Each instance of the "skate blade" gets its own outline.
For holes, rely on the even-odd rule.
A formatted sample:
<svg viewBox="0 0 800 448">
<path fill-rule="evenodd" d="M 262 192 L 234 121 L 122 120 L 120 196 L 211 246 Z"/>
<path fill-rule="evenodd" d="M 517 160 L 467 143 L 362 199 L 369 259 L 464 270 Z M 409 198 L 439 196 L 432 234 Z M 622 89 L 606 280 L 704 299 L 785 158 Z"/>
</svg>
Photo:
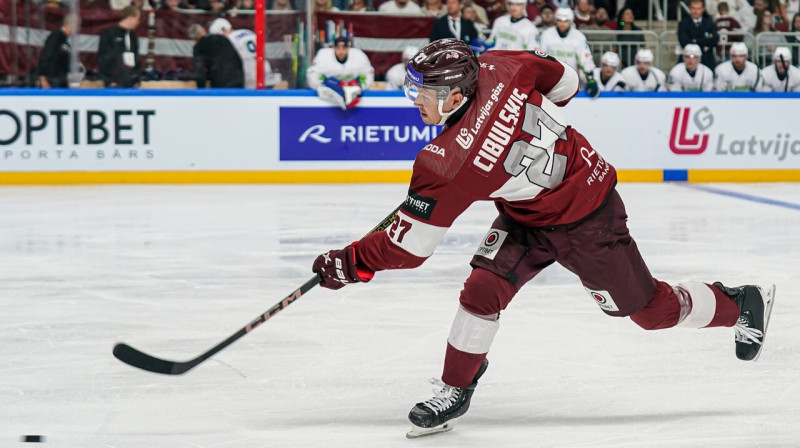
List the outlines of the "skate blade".
<svg viewBox="0 0 800 448">
<path fill-rule="evenodd" d="M 439 426 L 431 428 L 423 428 L 412 424 L 411 429 L 407 432 L 406 437 L 409 439 L 413 439 L 430 436 L 436 434 L 451 431 L 454 427 L 457 419 L 453 419 Z"/>
<path fill-rule="evenodd" d="M 761 347 L 751 362 L 758 360 L 763 349 L 763 345 L 764 345 L 769 322 L 775 298 L 776 285 L 772 284 L 771 286 L 765 288 L 760 286 L 758 288 L 765 299 L 764 324 L 764 328 L 761 343 Z"/>
</svg>

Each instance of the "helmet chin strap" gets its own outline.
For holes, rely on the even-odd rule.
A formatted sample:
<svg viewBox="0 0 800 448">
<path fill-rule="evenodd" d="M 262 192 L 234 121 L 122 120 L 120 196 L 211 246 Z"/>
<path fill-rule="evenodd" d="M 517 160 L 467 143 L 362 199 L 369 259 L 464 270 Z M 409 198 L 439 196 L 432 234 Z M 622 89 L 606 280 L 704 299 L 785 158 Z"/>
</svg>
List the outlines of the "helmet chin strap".
<svg viewBox="0 0 800 448">
<path fill-rule="evenodd" d="M 438 111 L 441 116 L 441 118 L 437 125 L 444 125 L 446 121 L 450 116 L 456 112 L 467 102 L 467 97 L 462 95 L 462 100 L 460 104 L 452 110 L 448 112 L 443 112 L 443 108 L 444 100 L 439 100 L 438 105 Z"/>
</svg>

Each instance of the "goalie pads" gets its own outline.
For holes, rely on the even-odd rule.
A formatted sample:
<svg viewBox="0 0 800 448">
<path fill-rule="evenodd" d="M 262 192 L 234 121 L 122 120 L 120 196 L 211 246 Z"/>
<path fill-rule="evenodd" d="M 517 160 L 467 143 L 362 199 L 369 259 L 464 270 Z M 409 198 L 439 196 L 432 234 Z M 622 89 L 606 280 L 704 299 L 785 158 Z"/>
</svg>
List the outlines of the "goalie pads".
<svg viewBox="0 0 800 448">
<path fill-rule="evenodd" d="M 344 110 L 354 107 L 358 102 L 363 91 L 357 80 L 353 80 L 346 82 L 341 81 L 334 77 L 327 77 L 322 84 L 317 90 L 319 97 L 325 100 L 332 102 L 340 107 Z"/>
</svg>

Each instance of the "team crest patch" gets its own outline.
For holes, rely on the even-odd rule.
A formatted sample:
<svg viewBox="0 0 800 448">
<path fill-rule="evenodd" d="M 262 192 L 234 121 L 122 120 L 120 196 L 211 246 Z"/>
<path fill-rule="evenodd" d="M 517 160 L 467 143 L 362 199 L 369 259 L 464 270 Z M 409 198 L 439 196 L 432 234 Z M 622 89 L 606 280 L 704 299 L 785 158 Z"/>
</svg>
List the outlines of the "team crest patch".
<svg viewBox="0 0 800 448">
<path fill-rule="evenodd" d="M 481 244 L 475 254 L 493 260 L 504 241 L 507 236 L 507 232 L 496 229 L 490 229 L 484 238 Z"/>
<path fill-rule="evenodd" d="M 603 311 L 619 311 L 619 309 L 608 291 L 594 290 L 584 287 L 584 288 Z"/>
</svg>

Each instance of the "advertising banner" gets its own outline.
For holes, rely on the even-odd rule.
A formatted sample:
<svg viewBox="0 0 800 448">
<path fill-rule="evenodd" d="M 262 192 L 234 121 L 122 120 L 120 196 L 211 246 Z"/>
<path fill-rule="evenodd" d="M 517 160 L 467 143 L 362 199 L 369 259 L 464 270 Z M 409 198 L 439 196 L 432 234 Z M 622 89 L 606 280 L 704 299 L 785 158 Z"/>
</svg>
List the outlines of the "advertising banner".
<svg viewBox="0 0 800 448">
<path fill-rule="evenodd" d="M 207 173 L 203 178 L 183 177 L 181 181 L 225 182 L 234 181 L 274 182 L 312 180 L 321 182 L 390 181 L 408 179 L 415 155 L 440 133 L 440 127 L 424 125 L 416 108 L 398 92 L 367 92 L 356 108 L 344 111 L 321 100 L 310 90 L 278 93 L 253 92 L 63 92 L 59 94 L 7 90 L 0 105 L 0 173 L 101 173 L 128 172 Z M 594 148 L 620 172 L 649 171 L 650 177 L 638 180 L 663 180 L 651 173 L 684 172 L 667 180 L 687 180 L 693 171 L 711 170 L 800 172 L 800 135 L 794 113 L 800 96 L 747 94 L 737 97 L 730 95 L 687 96 L 679 95 L 602 97 L 596 101 L 577 96 L 564 110 L 570 123 L 588 138 Z M 235 172 L 268 174 L 238 179 Z"/>
</svg>

